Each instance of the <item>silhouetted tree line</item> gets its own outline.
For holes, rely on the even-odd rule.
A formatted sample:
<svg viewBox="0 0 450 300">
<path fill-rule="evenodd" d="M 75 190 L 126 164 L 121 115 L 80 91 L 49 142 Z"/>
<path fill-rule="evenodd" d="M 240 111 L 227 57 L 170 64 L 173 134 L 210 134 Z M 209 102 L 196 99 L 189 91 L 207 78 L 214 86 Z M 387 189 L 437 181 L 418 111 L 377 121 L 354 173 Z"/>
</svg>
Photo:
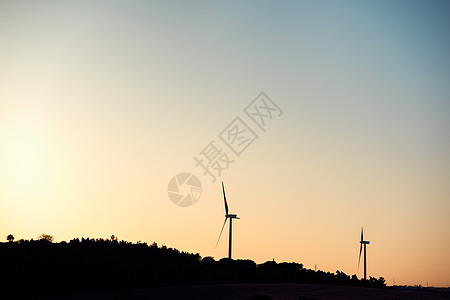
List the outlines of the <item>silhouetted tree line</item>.
<svg viewBox="0 0 450 300">
<path fill-rule="evenodd" d="M 334 273 L 305 269 L 301 263 L 277 263 L 273 261 L 257 264 L 250 260 L 231 260 L 224 258 L 217 261 L 210 257 L 201 258 L 199 254 L 193 254 L 164 246 L 160 247 L 155 243 L 151 244 L 120 241 L 114 235 L 109 239 L 76 238 L 68 242 L 53 243 L 53 237 L 49 235 L 42 235 L 36 240 L 21 240 L 14 242 L 14 237 L 10 235 L 7 243 L 0 243 L 0 264 L 7 278 L 3 285 L 2 293 L 15 298 L 72 294 L 121 289 L 127 291 L 137 288 L 170 285 L 210 284 L 227 283 L 314 283 L 379 287 L 386 287 L 383 276 L 378 279 L 371 277 L 367 281 L 358 279 L 356 275 L 350 276 L 341 271 Z"/>
</svg>

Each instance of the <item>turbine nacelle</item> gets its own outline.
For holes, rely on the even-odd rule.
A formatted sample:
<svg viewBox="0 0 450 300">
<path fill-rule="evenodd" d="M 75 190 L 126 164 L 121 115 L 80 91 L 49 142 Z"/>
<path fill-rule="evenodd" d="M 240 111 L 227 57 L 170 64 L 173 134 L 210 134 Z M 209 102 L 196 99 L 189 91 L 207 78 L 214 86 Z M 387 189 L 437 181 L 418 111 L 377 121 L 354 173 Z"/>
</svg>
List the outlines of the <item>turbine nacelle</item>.
<svg viewBox="0 0 450 300">
<path fill-rule="evenodd" d="M 361 244 L 370 244 L 370 241 L 360 241 Z"/>
<path fill-rule="evenodd" d="M 226 214 L 225 217 L 228 218 L 232 218 L 239 219 L 239 216 L 238 218 L 236 214 Z"/>
</svg>

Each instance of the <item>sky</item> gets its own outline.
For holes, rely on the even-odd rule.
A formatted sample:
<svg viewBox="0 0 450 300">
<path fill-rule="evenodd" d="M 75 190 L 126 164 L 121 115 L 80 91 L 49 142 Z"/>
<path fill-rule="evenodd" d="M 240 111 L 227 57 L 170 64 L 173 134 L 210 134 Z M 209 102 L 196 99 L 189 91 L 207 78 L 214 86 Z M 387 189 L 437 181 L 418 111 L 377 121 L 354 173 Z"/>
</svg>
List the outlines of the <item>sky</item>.
<svg viewBox="0 0 450 300">
<path fill-rule="evenodd" d="M 0 241 L 11 233 L 18 239 L 36 239 L 41 233 L 52 234 L 57 242 L 77 237 L 108 238 L 113 234 L 126 241 L 154 243 L 219 259 L 227 256 L 228 228 L 215 248 L 224 217 L 221 181 L 225 182 L 229 211 L 241 217 L 233 222 L 233 259 L 252 259 L 259 264 L 268 260 L 302 262 L 306 268 L 363 275 L 358 266 L 360 230 L 363 225 L 365 239 L 371 241 L 367 248 L 368 276 L 384 277 L 388 284 L 450 286 L 450 182 L 450 2 L 439 1 L 170 1 L 0 1 Z M 176 205 L 169 199 L 168 184 L 179 173 L 190 173 L 201 181 L 201 195 L 197 202 L 187 207 Z M 213 145 L 232 162 L 217 176 L 215 182 L 195 160 L 206 153 L 207 147 Z M 264 126 L 259 128 L 257 116 L 245 113 L 261 103 L 260 92 L 268 105 L 279 110 L 265 111 Z M 245 135 L 234 136 L 245 149 L 233 153 L 231 135 L 235 128 Z M 185 184 L 179 193 L 190 193 Z"/>
</svg>

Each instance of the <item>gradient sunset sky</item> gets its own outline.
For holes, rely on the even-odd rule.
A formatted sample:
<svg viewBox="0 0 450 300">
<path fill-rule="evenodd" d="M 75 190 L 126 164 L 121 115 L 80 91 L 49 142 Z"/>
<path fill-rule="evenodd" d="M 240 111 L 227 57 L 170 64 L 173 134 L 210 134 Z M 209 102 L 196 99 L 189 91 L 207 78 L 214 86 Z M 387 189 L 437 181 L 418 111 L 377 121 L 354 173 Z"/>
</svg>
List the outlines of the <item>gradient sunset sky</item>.
<svg viewBox="0 0 450 300">
<path fill-rule="evenodd" d="M 233 258 L 248 258 L 260 263 L 268 260 L 301 262 L 308 268 L 362 275 L 357 269 L 361 225 L 368 241 L 368 276 L 385 277 L 388 283 L 450 286 L 450 1 L 0 1 L 0 240 L 11 232 L 18 239 L 36 238 L 40 233 L 52 234 L 57 242 L 77 237 L 108 238 L 113 234 L 127 241 L 154 243 L 219 259 L 227 255 L 227 230 L 217 248 L 216 241 L 225 216 L 220 181 L 225 183 L 230 210 L 242 219 L 233 222 Z M 200 200 L 190 207 L 175 206 L 167 196 L 169 179 L 184 171 L 198 176 L 203 188 Z M 214 184 L 195 164 L 194 158 L 213 140 L 235 161 Z M 237 158 L 217 136 L 238 116 L 260 136 Z M 243 113 L 245 108 L 262 90 L 284 111 L 262 131 Z"/>
</svg>

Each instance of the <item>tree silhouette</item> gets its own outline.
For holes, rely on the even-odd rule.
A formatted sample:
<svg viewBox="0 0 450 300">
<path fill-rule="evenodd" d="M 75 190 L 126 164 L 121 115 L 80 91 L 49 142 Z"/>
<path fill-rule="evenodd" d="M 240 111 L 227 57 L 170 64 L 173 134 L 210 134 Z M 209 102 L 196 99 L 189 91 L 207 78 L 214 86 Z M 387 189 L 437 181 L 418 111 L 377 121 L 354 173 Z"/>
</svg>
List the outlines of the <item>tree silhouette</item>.
<svg viewBox="0 0 450 300">
<path fill-rule="evenodd" d="M 114 235 L 111 235 L 110 239 L 112 243 L 118 243 L 118 237 L 113 234 Z"/>
<path fill-rule="evenodd" d="M 67 242 L 53 242 L 53 235 L 41 234 L 37 240 L 20 240 L 16 243 L 0 243 L 0 264 L 4 270 L 10 270 L 6 282 L 2 282 L 9 290 L 17 298 L 73 294 L 122 289 L 126 291 L 141 288 L 156 286 L 179 285 L 253 283 L 314 283 L 377 287 L 385 287 L 385 281 L 382 277 L 378 279 L 372 277 L 368 280 L 359 280 L 356 275 L 350 276 L 339 270 L 334 273 L 305 269 L 301 263 L 268 261 L 259 265 L 252 260 L 223 258 L 217 261 L 212 257 L 202 257 L 197 253 L 189 253 L 162 245 L 142 243 L 133 243 L 123 240 L 119 242 L 116 237 L 107 239 L 75 238 Z M 53 289 L 47 288 L 50 281 Z"/>
<path fill-rule="evenodd" d="M 46 234 L 42 233 L 44 234 L 41 234 L 38 238 L 39 241 L 44 241 L 52 243 L 54 241 L 54 237 L 50 235 Z"/>
<path fill-rule="evenodd" d="M 15 238 L 12 234 L 10 234 L 5 238 L 9 241 L 7 242 L 13 242 Z"/>
</svg>

